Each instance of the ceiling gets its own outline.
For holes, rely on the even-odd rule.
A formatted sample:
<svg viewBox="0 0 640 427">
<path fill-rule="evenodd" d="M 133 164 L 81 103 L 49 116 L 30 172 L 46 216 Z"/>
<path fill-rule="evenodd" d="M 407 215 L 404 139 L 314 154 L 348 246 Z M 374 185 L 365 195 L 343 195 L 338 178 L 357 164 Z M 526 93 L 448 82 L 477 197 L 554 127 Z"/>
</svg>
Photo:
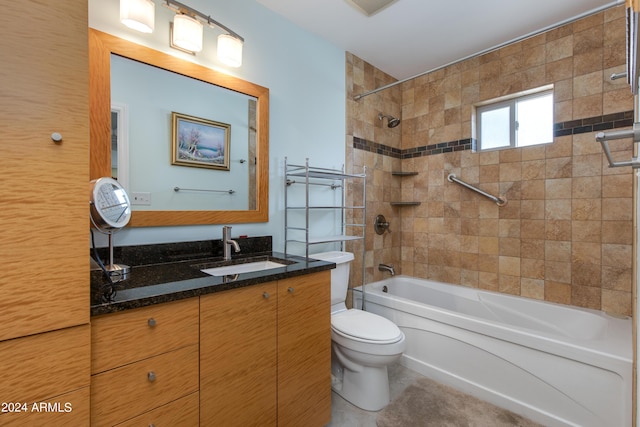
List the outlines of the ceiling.
<svg viewBox="0 0 640 427">
<path fill-rule="evenodd" d="M 369 17 L 360 12 L 346 0 L 256 0 L 261 4 L 303 28 L 362 59 L 399 80 L 408 78 L 538 32 L 598 10 L 619 4 L 624 4 L 623 0 L 420 0 L 399 0 Z"/>
</svg>

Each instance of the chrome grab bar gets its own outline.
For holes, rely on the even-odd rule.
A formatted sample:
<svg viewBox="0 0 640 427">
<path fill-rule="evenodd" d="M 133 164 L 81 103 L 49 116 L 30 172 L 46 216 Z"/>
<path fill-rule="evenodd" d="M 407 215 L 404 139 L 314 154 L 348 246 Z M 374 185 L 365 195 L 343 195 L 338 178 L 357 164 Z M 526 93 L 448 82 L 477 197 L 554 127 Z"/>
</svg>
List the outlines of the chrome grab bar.
<svg viewBox="0 0 640 427">
<path fill-rule="evenodd" d="M 618 162 L 614 161 L 608 145 L 608 141 L 629 138 L 633 138 L 633 143 L 640 142 L 640 125 L 636 122 L 632 129 L 607 132 L 600 132 L 596 134 L 596 141 L 600 142 L 601 145 L 608 162 L 610 168 L 631 166 L 633 168 L 640 168 L 640 160 L 638 157 L 634 157 L 629 161 L 622 161 Z"/>
<path fill-rule="evenodd" d="M 628 73 L 626 72 L 623 72 L 619 73 L 615 73 L 611 74 L 610 79 L 611 81 L 616 80 L 618 79 L 627 77 Z"/>
<path fill-rule="evenodd" d="M 501 207 L 507 204 L 507 199 L 504 197 L 497 197 L 490 194 L 461 180 L 456 177 L 454 173 L 450 173 L 447 178 L 449 182 L 454 182 L 459 184 L 484 196 L 494 201 L 497 205 Z"/>
</svg>

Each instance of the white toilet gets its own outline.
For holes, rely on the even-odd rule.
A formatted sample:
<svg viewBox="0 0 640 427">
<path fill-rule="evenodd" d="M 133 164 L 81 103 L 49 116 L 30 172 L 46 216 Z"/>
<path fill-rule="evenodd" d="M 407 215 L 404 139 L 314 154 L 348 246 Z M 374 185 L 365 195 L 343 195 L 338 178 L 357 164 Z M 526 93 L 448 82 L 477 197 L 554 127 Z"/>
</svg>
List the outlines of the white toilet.
<svg viewBox="0 0 640 427">
<path fill-rule="evenodd" d="M 336 268 L 331 271 L 331 327 L 332 349 L 332 389 L 346 400 L 364 410 L 377 411 L 385 407 L 390 399 L 387 365 L 398 359 L 405 349 L 405 336 L 393 322 L 379 315 L 356 309 L 347 309 L 345 303 L 348 287 L 350 263 L 354 258 L 353 254 L 348 252 L 333 251 L 309 255 L 313 258 L 336 263 Z"/>
</svg>

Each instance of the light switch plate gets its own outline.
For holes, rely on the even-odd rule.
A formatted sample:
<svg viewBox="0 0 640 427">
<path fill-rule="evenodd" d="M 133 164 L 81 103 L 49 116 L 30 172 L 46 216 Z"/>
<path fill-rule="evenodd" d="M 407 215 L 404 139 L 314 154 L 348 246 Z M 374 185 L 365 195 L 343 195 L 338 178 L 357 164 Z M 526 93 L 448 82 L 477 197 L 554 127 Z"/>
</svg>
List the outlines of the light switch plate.
<svg viewBox="0 0 640 427">
<path fill-rule="evenodd" d="M 151 205 L 151 193 L 149 192 L 135 192 L 131 194 L 130 200 L 132 205 Z"/>
</svg>

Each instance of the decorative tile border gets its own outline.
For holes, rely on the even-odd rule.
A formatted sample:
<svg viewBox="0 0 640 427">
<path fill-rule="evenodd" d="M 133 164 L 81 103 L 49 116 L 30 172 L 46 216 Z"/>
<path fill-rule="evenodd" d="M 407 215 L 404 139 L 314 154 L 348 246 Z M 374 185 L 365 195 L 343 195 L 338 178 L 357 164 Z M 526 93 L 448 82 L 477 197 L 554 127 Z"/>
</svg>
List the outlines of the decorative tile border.
<svg viewBox="0 0 640 427">
<path fill-rule="evenodd" d="M 412 158 L 432 155 L 450 152 L 468 150 L 475 146 L 475 140 L 468 139 L 446 142 L 402 150 L 402 159 Z"/>
<path fill-rule="evenodd" d="M 402 150 L 356 137 L 353 137 L 353 148 L 402 159 L 413 158 L 457 151 L 468 150 L 475 148 L 476 143 L 476 139 L 466 139 L 435 144 L 411 148 Z M 558 137 L 633 126 L 634 111 L 627 111 L 625 112 L 617 113 L 558 123 L 554 124 L 554 136 Z"/>
<path fill-rule="evenodd" d="M 554 135 L 557 137 L 612 129 L 633 126 L 634 111 L 627 111 L 625 112 L 615 113 L 606 115 L 558 123 L 554 125 Z"/>
<path fill-rule="evenodd" d="M 402 150 L 377 143 L 360 138 L 354 136 L 353 141 L 353 148 L 371 152 L 388 156 L 396 158 L 401 158 L 402 154 Z"/>
</svg>

